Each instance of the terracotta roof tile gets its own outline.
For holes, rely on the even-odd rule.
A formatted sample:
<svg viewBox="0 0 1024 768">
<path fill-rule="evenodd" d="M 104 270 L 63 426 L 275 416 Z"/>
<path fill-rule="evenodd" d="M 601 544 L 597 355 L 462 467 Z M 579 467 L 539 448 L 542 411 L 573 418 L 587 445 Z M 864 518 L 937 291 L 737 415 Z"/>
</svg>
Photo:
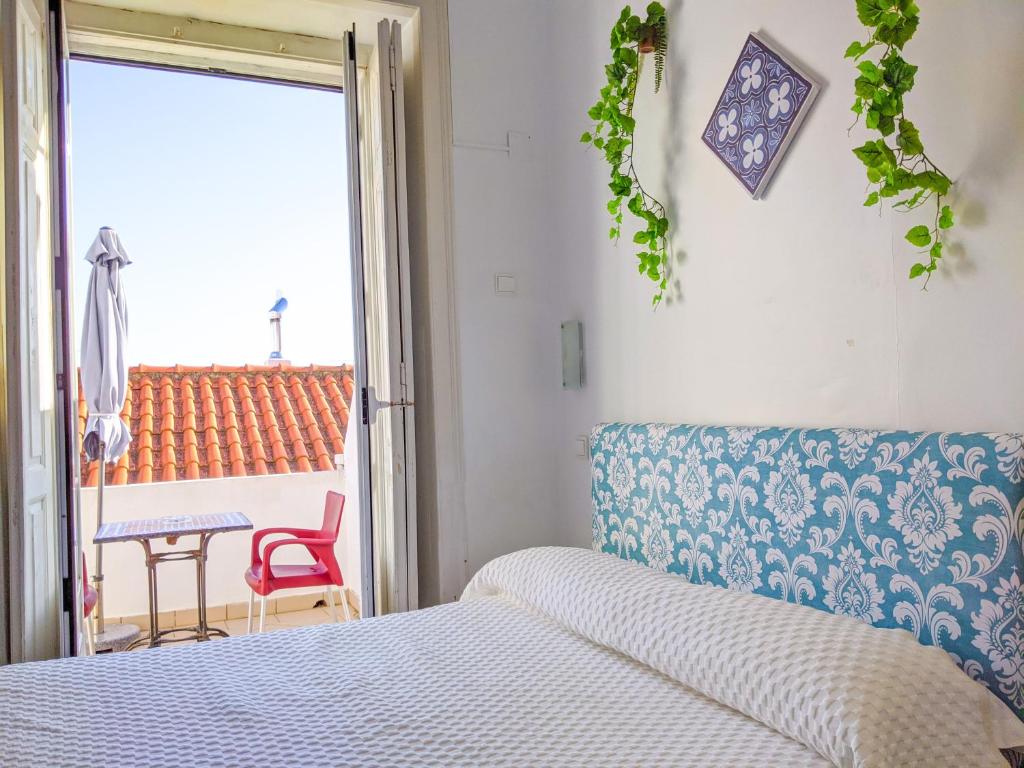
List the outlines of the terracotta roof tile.
<svg viewBox="0 0 1024 768">
<path fill-rule="evenodd" d="M 107 467 L 107 483 L 114 485 L 194 479 L 292 473 L 334 469 L 333 455 L 344 452 L 344 438 L 354 384 L 351 366 L 253 366 L 157 367 L 140 365 L 129 369 L 129 393 L 122 414 L 133 435 L 131 448 L 115 465 Z M 98 466 L 82 457 L 82 482 L 89 487 L 98 484 Z M 78 430 L 81 445 L 87 417 L 86 404 L 80 387 Z"/>
</svg>

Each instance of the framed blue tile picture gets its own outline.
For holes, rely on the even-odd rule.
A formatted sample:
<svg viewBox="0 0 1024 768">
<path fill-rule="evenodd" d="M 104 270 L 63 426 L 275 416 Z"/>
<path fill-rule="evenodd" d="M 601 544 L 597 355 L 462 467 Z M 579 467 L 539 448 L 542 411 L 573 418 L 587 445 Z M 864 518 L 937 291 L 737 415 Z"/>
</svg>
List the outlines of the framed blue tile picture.
<svg viewBox="0 0 1024 768">
<path fill-rule="evenodd" d="M 761 197 L 819 90 L 818 84 L 780 53 L 754 34 L 749 34 L 703 134 L 703 141 L 755 199 Z"/>
</svg>

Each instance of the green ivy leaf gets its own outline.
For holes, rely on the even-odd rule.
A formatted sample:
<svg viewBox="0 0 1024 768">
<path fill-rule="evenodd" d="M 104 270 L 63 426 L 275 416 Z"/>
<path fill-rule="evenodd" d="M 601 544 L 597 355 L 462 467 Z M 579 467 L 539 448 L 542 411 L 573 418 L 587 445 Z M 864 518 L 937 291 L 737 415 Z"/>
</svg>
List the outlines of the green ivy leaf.
<svg viewBox="0 0 1024 768">
<path fill-rule="evenodd" d="M 855 80 L 855 94 L 861 99 L 871 100 L 875 97 L 877 90 L 877 86 L 865 77 L 861 76 Z"/>
<path fill-rule="evenodd" d="M 909 156 L 916 156 L 920 155 L 924 152 L 924 148 L 920 138 L 920 134 L 918 130 L 911 121 L 904 118 L 900 120 L 899 127 L 899 134 L 896 141 L 898 146 Z"/>
<path fill-rule="evenodd" d="M 915 182 L 920 186 L 942 195 L 948 193 L 951 182 L 944 174 L 936 171 L 929 170 L 918 173 L 914 175 Z"/>
<path fill-rule="evenodd" d="M 931 247 L 929 251 L 930 256 L 933 261 L 941 258 L 943 250 L 944 245 L 940 240 L 936 240 Z"/>
<path fill-rule="evenodd" d="M 634 235 L 633 242 L 637 244 L 644 244 L 648 243 L 649 239 L 649 233 L 645 231 L 639 231 Z"/>
<path fill-rule="evenodd" d="M 638 56 L 636 51 L 632 48 L 620 48 L 616 50 L 616 55 L 621 63 L 629 67 L 636 67 L 638 62 Z"/>
<path fill-rule="evenodd" d="M 894 53 L 882 60 L 884 75 L 884 82 L 896 92 L 905 93 L 913 88 L 915 75 L 918 68 L 909 64 L 898 55 Z"/>
<path fill-rule="evenodd" d="M 920 263 L 916 263 L 910 268 L 909 277 L 912 279 L 916 278 L 922 275 L 926 272 L 926 266 Z"/>
<path fill-rule="evenodd" d="M 852 151 L 868 168 L 878 168 L 884 164 L 884 157 L 874 141 L 870 141 Z"/>
<path fill-rule="evenodd" d="M 882 17 L 892 4 L 881 0 L 856 0 L 856 7 L 859 20 L 866 26 L 873 27 L 878 26 L 881 22 Z"/>
<path fill-rule="evenodd" d="M 867 197 L 863 205 L 866 207 L 870 207 L 876 205 L 879 201 L 879 193 L 876 191 L 872 191 Z"/>
<path fill-rule="evenodd" d="M 580 138 L 581 143 L 590 143 L 593 139 L 592 135 L 588 132 L 584 132 Z"/>
<path fill-rule="evenodd" d="M 863 78 L 869 82 L 875 84 L 882 82 L 883 78 L 883 73 L 873 61 L 862 61 L 857 66 L 858 70 L 862 73 Z"/>
<path fill-rule="evenodd" d="M 938 226 L 943 229 L 948 229 L 954 227 L 954 215 L 949 205 L 944 205 L 941 209 L 938 222 Z"/>
<path fill-rule="evenodd" d="M 912 196 L 900 201 L 893 206 L 897 207 L 901 207 L 908 210 L 914 208 L 921 200 L 928 190 L 918 189 Z"/>
<path fill-rule="evenodd" d="M 895 130 L 895 122 L 893 117 L 883 113 L 879 118 L 877 127 L 883 136 L 890 136 Z"/>
<path fill-rule="evenodd" d="M 927 226 L 923 225 L 917 225 L 909 230 L 906 235 L 906 240 L 916 247 L 927 247 L 931 242 L 931 232 Z"/>
<path fill-rule="evenodd" d="M 907 17 L 891 28 L 882 28 L 878 30 L 877 37 L 880 42 L 888 45 L 892 45 L 898 49 L 902 49 L 915 33 L 919 23 L 917 18 Z"/>
<path fill-rule="evenodd" d="M 858 59 L 874 47 L 874 42 L 863 43 L 856 41 L 849 45 L 845 52 L 844 57 L 849 58 Z"/>
</svg>

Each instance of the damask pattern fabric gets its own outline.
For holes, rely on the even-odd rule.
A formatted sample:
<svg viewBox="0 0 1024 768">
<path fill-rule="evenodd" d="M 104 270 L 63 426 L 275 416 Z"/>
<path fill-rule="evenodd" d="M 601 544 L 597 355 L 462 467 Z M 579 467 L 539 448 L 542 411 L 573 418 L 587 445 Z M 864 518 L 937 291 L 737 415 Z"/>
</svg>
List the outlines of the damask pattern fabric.
<svg viewBox="0 0 1024 768">
<path fill-rule="evenodd" d="M 1024 717 L 1024 556 L 1021 541 L 1024 518 L 1024 435 L 1014 434 L 918 433 L 895 431 L 714 427 L 660 424 L 606 424 L 592 433 L 593 535 L 595 548 L 658 569 L 684 574 L 689 580 L 806 605 L 876 626 L 907 629 L 922 644 L 941 646 L 971 678 L 983 682 L 1019 715 Z"/>
<path fill-rule="evenodd" d="M 935 647 L 922 647 L 908 631 L 877 629 L 848 616 L 837 616 L 761 596 L 691 584 L 683 578 L 582 549 L 546 548 L 521 551 L 496 559 L 480 570 L 462 598 L 508 594 L 557 621 L 560 625 L 601 646 L 621 652 L 815 750 L 834 765 L 867 768 L 894 766 L 962 767 L 1007 766 L 999 749 L 1024 744 L 1024 723 L 984 686 L 964 676 L 947 654 Z"/>
</svg>

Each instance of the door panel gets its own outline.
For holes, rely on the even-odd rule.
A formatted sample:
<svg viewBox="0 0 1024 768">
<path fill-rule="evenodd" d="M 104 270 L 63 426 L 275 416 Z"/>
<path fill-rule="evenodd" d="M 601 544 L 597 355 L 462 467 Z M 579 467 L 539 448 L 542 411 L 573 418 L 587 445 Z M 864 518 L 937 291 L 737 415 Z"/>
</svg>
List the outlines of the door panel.
<svg viewBox="0 0 1024 768">
<path fill-rule="evenodd" d="M 3 44 L 13 46 L 13 68 L 4 68 L 3 91 L 15 94 L 16 114 L 4 114 L 6 147 L 17 150 L 16 182 L 5 197 L 10 219 L 6 243 L 7 275 L 8 365 L 7 395 L 9 462 L 9 553 L 11 661 L 50 658 L 60 653 L 61 590 L 57 527 L 54 349 L 51 194 L 50 112 L 46 17 L 41 6 L 32 0 L 14 0 L 5 7 L 14 10 L 13 30 L 5 31 Z"/>
<path fill-rule="evenodd" d="M 349 73 L 347 84 L 354 78 L 357 94 L 349 93 L 350 167 L 360 189 L 352 197 L 354 240 L 358 234 L 361 263 L 354 284 L 361 286 L 361 314 L 356 316 L 357 344 L 362 344 L 356 369 L 363 410 L 364 455 L 368 457 L 367 487 L 360 498 L 369 501 L 371 534 L 366 552 L 373 562 L 374 608 L 377 613 L 407 610 L 417 606 L 414 452 L 411 339 L 404 161 L 404 112 L 395 102 L 402 98 L 400 32 L 399 24 L 385 21 L 378 26 L 376 47 L 364 74 Z"/>
<path fill-rule="evenodd" d="M 82 552 L 79 536 L 79 506 L 78 499 L 80 471 L 77 438 L 77 368 L 74 357 L 73 287 L 72 270 L 70 183 L 70 118 L 68 38 L 63 3 L 59 0 L 50 0 L 50 52 L 53 158 L 54 312 L 55 316 L 54 353 L 56 388 L 55 418 L 56 422 L 56 488 L 60 502 L 58 512 L 58 551 L 63 602 L 61 641 L 61 655 L 78 655 L 85 652 L 82 570 Z"/>
</svg>

